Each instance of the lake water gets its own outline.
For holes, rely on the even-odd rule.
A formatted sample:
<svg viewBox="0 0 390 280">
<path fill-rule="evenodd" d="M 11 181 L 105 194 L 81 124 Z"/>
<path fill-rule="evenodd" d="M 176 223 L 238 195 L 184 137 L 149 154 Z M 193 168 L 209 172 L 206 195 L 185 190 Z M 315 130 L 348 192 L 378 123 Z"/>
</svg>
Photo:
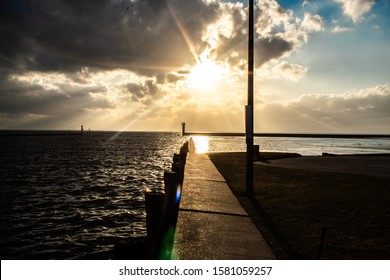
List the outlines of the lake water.
<svg viewBox="0 0 390 280">
<path fill-rule="evenodd" d="M 146 235 L 144 201 L 144 189 L 162 190 L 163 172 L 170 169 L 173 155 L 189 137 L 181 137 L 178 133 L 88 132 L 83 135 L 62 136 L 58 135 L 12 136 L 0 136 L 0 195 L 0 223 L 1 227 L 0 252 L 0 259 L 111 259 L 113 246 L 117 238 Z M 285 151 L 296 152 L 306 155 L 319 155 L 323 152 L 334 153 L 390 153 L 390 139 L 330 139 L 308 138 L 255 138 L 255 144 L 259 144 L 262 151 Z M 199 152 L 238 151 L 245 151 L 246 146 L 244 137 L 194 137 Z"/>
</svg>

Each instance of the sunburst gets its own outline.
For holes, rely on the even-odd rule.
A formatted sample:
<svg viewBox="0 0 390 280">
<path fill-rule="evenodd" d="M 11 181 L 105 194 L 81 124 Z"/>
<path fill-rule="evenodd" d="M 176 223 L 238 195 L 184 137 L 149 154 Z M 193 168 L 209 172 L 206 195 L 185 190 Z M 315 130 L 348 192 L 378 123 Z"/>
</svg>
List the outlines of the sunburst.
<svg viewBox="0 0 390 280">
<path fill-rule="evenodd" d="M 191 68 L 188 78 L 187 82 L 189 87 L 195 89 L 201 90 L 208 91 L 215 89 L 219 82 L 221 82 L 223 77 L 224 68 L 216 63 L 210 60 L 205 60 L 198 63 Z"/>
</svg>

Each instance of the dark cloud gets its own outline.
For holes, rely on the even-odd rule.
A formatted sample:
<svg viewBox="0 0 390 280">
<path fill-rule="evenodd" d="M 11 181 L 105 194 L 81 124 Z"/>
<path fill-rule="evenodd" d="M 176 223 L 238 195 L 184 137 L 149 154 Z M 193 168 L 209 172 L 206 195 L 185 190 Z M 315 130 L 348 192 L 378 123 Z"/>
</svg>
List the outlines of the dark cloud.
<svg viewBox="0 0 390 280">
<path fill-rule="evenodd" d="M 205 28 L 226 11 L 230 14 L 235 31 L 231 37 L 223 38 L 218 52 L 219 56 L 229 56 L 231 52 L 237 50 L 245 59 L 246 45 L 246 20 L 240 6 L 225 8 L 216 2 L 206 3 L 200 0 L 185 1 L 181 0 L 153 0 L 131 1 L 85 0 L 81 1 L 59 0 L 46 1 L 42 0 L 4 0 L 1 5 L 1 20 L 0 35 L 2 42 L 0 49 L 0 61 L 3 66 L 19 70 L 52 71 L 76 71 L 85 66 L 103 69 L 121 68 L 152 75 L 172 67 L 180 67 L 187 63 L 194 62 L 188 43 L 194 44 L 194 49 L 200 51 L 206 44 L 202 39 Z M 259 59 L 258 65 L 272 58 L 279 56 L 292 48 L 290 43 L 280 38 L 275 37 L 266 39 L 257 38 L 256 49 Z M 268 13 L 264 8 L 257 13 Z M 186 42 L 185 35 L 190 41 Z"/>
<path fill-rule="evenodd" d="M 128 94 L 127 95 L 126 93 L 124 98 L 128 100 L 129 96 L 133 101 L 139 101 L 145 103 L 150 103 L 150 99 L 157 96 L 160 92 L 159 85 L 153 80 L 146 80 L 145 82 L 141 84 L 137 83 L 129 83 L 125 86 Z"/>
<path fill-rule="evenodd" d="M 259 1 L 255 9 L 255 46 L 254 51 L 255 63 L 255 67 L 259 68 L 266 62 L 272 59 L 278 58 L 291 51 L 297 46 L 298 37 L 302 35 L 302 31 L 297 30 L 296 34 L 290 35 L 286 35 L 287 31 L 293 26 L 297 28 L 295 20 L 288 11 L 282 9 L 276 1 L 269 0 L 267 1 Z M 240 59 L 246 59 L 247 55 L 247 48 L 248 36 L 247 32 L 248 26 L 247 15 L 242 13 L 242 9 L 236 7 L 233 9 L 231 8 L 223 11 L 228 13 L 233 23 L 234 30 L 231 37 L 226 37 L 221 34 L 219 37 L 219 45 L 216 51 L 220 59 L 226 59 L 231 63 L 238 63 Z M 230 56 L 234 53 L 234 57 Z"/>
<path fill-rule="evenodd" d="M 184 76 L 173 73 L 169 73 L 168 75 L 167 73 L 166 80 L 169 83 L 176 83 L 178 81 L 183 79 L 183 77 Z"/>
<path fill-rule="evenodd" d="M 285 53 L 291 51 L 293 48 L 293 43 L 289 42 L 284 39 L 276 37 L 272 37 L 274 38 L 262 38 L 257 40 L 255 46 L 257 57 L 256 55 L 257 59 L 256 61 L 257 67 L 259 67 L 264 63 L 270 60 L 270 59 L 277 58 L 281 56 Z"/>
<path fill-rule="evenodd" d="M 199 43 L 204 26 L 214 19 L 217 10 L 215 5 L 205 5 L 201 0 L 185 1 L 172 0 L 163 1 L 159 0 L 127 1 L 90 0 L 78 1 L 57 0 L 47 1 L 40 0 L 30 1 L 26 0 L 22 1 L 4 0 L 2 6 L 0 35 L 2 39 L 0 50 L 2 64 L 24 69 L 43 71 L 73 71 L 85 66 L 107 69 L 118 68 L 132 69 L 142 71 L 153 69 L 182 66 L 184 62 L 189 62 L 193 59 L 180 30 L 177 24 L 181 24 L 193 41 Z M 20 5 L 13 3 L 17 1 Z"/>
<path fill-rule="evenodd" d="M 158 77 L 173 81 L 173 76 L 165 77 L 170 70 L 195 62 L 183 33 L 194 42 L 200 42 L 203 28 L 215 18 L 216 5 L 206 5 L 200 0 L 187 1 L 171 0 L 144 0 L 140 1 L 120 0 L 115 1 L 103 0 L 50 0 L 2 0 L 0 4 L 0 114 L 12 117 L 31 114 L 69 117 L 89 109 L 113 108 L 113 104 L 105 97 L 107 89 L 102 86 L 97 89 L 88 77 L 88 73 L 82 73 L 84 68 L 91 72 L 125 69 L 143 76 Z M 159 92 L 159 86 L 152 80 L 146 82 L 136 81 L 128 89 L 131 93 L 130 99 L 144 103 L 150 102 Z M 59 84 L 53 80 L 59 91 L 47 88 L 35 81 L 28 81 L 28 77 L 31 72 L 40 74 L 62 73 L 74 82 L 73 86 Z M 27 80 L 21 81 L 11 80 L 12 75 L 23 75 Z M 99 90 L 101 95 L 92 93 Z"/>
<path fill-rule="evenodd" d="M 28 82 L 9 80 L 1 80 L 0 93 L 1 98 L 0 107 L 0 112 L 13 116 L 29 114 L 37 115 L 56 116 L 66 117 L 75 114 L 79 114 L 87 109 L 100 109 L 113 108 L 114 105 L 103 98 L 95 97 L 95 94 L 105 93 L 105 88 L 94 86 L 81 87 L 64 85 L 58 85 L 59 89 L 48 89 L 36 84 L 32 84 Z"/>
</svg>

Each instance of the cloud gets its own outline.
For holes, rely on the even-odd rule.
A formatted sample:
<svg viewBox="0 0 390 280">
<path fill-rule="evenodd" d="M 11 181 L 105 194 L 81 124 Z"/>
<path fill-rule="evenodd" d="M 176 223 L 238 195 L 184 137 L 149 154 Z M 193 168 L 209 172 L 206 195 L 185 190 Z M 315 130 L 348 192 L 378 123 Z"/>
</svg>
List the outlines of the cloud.
<svg viewBox="0 0 390 280">
<path fill-rule="evenodd" d="M 304 30 L 311 31 L 319 31 L 323 29 L 323 24 L 324 26 L 323 19 L 318 15 L 314 15 L 306 13 L 305 12 L 304 18 L 301 24 L 301 25 Z"/>
<path fill-rule="evenodd" d="M 259 78 L 268 80 L 275 79 L 284 79 L 293 81 L 297 81 L 303 78 L 308 69 L 301 65 L 297 64 L 291 64 L 285 61 L 276 64 L 270 63 L 265 64 L 257 73 Z"/>
<path fill-rule="evenodd" d="M 1 81 L 0 93 L 1 97 L 0 111 L 12 115 L 23 114 L 46 115 L 51 115 L 62 116 L 71 115 L 79 111 L 100 109 L 113 108 L 113 104 L 103 97 L 107 91 L 103 86 L 95 85 L 78 85 L 61 75 L 54 75 L 45 77 L 40 74 L 31 73 L 28 75 L 13 75 L 10 79 Z"/>
<path fill-rule="evenodd" d="M 160 86 L 153 80 L 148 79 L 141 84 L 132 82 L 127 84 L 126 87 L 128 93 L 130 93 L 131 99 L 133 101 L 138 101 L 146 104 L 150 104 L 150 101 L 151 103 L 153 97 L 154 97 L 160 93 Z"/>
<path fill-rule="evenodd" d="M 336 2 L 342 5 L 343 10 L 344 14 L 348 16 L 356 23 L 356 22 L 360 22 L 365 14 L 370 12 L 375 3 L 375 0 L 333 0 Z"/>
<path fill-rule="evenodd" d="M 296 16 L 292 10 L 285 10 L 274 0 L 266 0 L 264 1 L 258 1 L 255 10 L 255 66 L 259 68 L 270 60 L 276 60 L 289 55 L 291 53 L 307 42 L 309 34 L 316 31 L 322 30 L 323 21 L 319 15 L 305 14 L 303 19 Z M 237 63 L 241 59 L 246 59 L 247 51 L 247 25 L 246 12 L 242 12 L 241 4 L 238 4 L 221 7 L 221 18 L 225 19 L 229 17 L 233 24 L 229 25 L 225 24 L 219 24 L 220 28 L 214 28 L 212 45 L 217 47 L 210 53 L 215 53 L 217 58 L 222 59 L 229 59 Z"/>
<path fill-rule="evenodd" d="M 304 0 L 302 4 L 300 5 L 303 7 L 308 6 L 306 5 L 310 5 L 310 2 L 308 0 Z"/>
<path fill-rule="evenodd" d="M 193 58 L 179 29 L 177 19 L 181 20 L 184 29 L 192 37 L 192 41 L 200 41 L 202 31 L 215 17 L 217 11 L 216 4 L 204 4 L 201 0 L 185 1 L 157 1 L 153 0 L 133 1 L 90 1 L 69 1 L 59 0 L 47 1 L 37 0 L 33 2 L 26 0 L 20 1 L 20 9 L 12 9 L 14 1 L 6 0 L 2 14 L 8 15 L 2 19 L 0 24 L 8 26 L 1 29 L 2 42 L 0 49 L 2 56 L 8 59 L 7 63 L 9 67 L 14 67 L 37 71 L 74 71 L 84 66 L 102 69 L 131 68 L 140 72 L 162 70 L 182 66 L 185 62 L 190 63 Z M 170 3 L 171 9 L 168 9 L 166 3 Z M 171 13 L 177 13 L 176 18 Z"/>
<path fill-rule="evenodd" d="M 390 85 L 378 85 L 378 86 L 350 92 L 330 94 L 307 94 L 297 99 L 286 102 L 278 102 L 268 103 L 264 100 L 255 107 L 255 131 L 262 132 L 321 133 L 390 133 L 390 113 L 388 109 L 390 105 Z M 144 117 L 143 121 L 137 124 L 139 129 L 152 129 L 155 123 L 161 124 L 161 128 L 168 129 L 167 123 L 179 129 L 179 123 L 183 121 L 187 122 L 191 130 L 206 131 L 241 131 L 244 126 L 244 108 L 238 100 L 226 99 L 202 104 L 189 100 L 173 108 L 164 103 L 153 109 L 151 113 Z"/>
<path fill-rule="evenodd" d="M 161 1 L 151 0 L 135 1 L 119 0 L 115 1 L 93 0 L 76 1 L 54 0 L 48 2 L 41 0 L 19 0 L 17 6 L 13 0 L 3 0 L 1 24 L 6 27 L 0 30 L 2 41 L 0 48 L 0 60 L 3 66 L 14 71 L 75 72 L 86 66 L 92 69 L 127 69 L 144 75 L 155 76 L 161 73 L 177 70 L 185 65 L 193 64 L 202 54 L 221 59 L 228 58 L 234 51 L 241 59 L 246 59 L 247 19 L 243 4 L 238 2 L 232 3 L 196 0 L 189 1 L 177 0 Z M 270 60 L 283 56 L 298 46 L 297 42 L 310 31 L 318 30 L 322 20 L 319 16 L 306 14 L 301 28 L 298 24 L 292 11 L 282 9 L 275 0 L 267 0 L 258 2 L 256 10 L 256 47 L 257 67 Z"/>
<path fill-rule="evenodd" d="M 390 86 L 386 84 L 364 89 L 357 91 L 338 94 L 311 94 L 305 95 L 296 100 L 285 102 L 275 102 L 264 106 L 256 113 L 264 118 L 263 122 L 260 118 L 259 129 L 265 131 L 275 131 L 275 126 L 279 131 L 302 132 L 317 132 L 360 133 L 364 132 L 369 133 L 388 133 L 390 130 L 390 113 L 388 109 L 390 105 Z"/>
<path fill-rule="evenodd" d="M 331 30 L 336 33 L 347 32 L 352 31 L 353 29 L 349 27 L 344 27 L 337 25 Z"/>
<path fill-rule="evenodd" d="M 186 80 L 192 66 L 202 58 L 210 58 L 231 71 L 230 77 L 226 79 L 224 90 L 226 94 L 236 95 L 239 88 L 244 86 L 247 54 L 247 11 L 242 3 L 204 0 L 85 0 L 81 1 L 73 0 L 2 0 L 0 4 L 0 111 L 2 126 L 9 126 L 9 119 L 35 118 L 42 125 L 50 118 L 64 121 L 84 117 L 92 119 L 100 112 L 100 117 L 112 121 L 136 115 L 143 116 L 142 112 L 145 108 L 160 105 L 166 99 L 183 104 L 191 98 Z M 305 14 L 302 19 L 295 15 L 292 10 L 285 10 L 274 0 L 264 0 L 257 3 L 256 9 L 255 60 L 257 69 L 270 63 L 274 66 L 273 75 L 292 80 L 300 79 L 305 73 L 305 66 L 283 63 L 282 60 L 306 42 L 310 33 L 320 30 L 321 18 L 317 15 Z"/>
</svg>

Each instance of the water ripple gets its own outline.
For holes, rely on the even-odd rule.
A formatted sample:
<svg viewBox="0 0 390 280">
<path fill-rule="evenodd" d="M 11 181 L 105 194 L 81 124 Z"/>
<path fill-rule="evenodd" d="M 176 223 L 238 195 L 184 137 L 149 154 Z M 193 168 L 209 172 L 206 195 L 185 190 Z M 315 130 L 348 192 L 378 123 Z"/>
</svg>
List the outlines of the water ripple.
<svg viewBox="0 0 390 280">
<path fill-rule="evenodd" d="M 1 172 L 1 210 L 0 221 L 4 238 L 0 239 L 0 258 L 6 259 L 112 259 L 112 249 L 115 239 L 132 236 L 141 236 L 146 234 L 144 199 L 144 188 L 161 189 L 163 178 L 163 171 L 169 169 L 172 155 L 177 152 L 183 140 L 177 133 L 123 133 L 111 141 L 112 133 L 96 133 L 79 137 L 69 136 L 10 137 L 0 138 Z"/>
</svg>

